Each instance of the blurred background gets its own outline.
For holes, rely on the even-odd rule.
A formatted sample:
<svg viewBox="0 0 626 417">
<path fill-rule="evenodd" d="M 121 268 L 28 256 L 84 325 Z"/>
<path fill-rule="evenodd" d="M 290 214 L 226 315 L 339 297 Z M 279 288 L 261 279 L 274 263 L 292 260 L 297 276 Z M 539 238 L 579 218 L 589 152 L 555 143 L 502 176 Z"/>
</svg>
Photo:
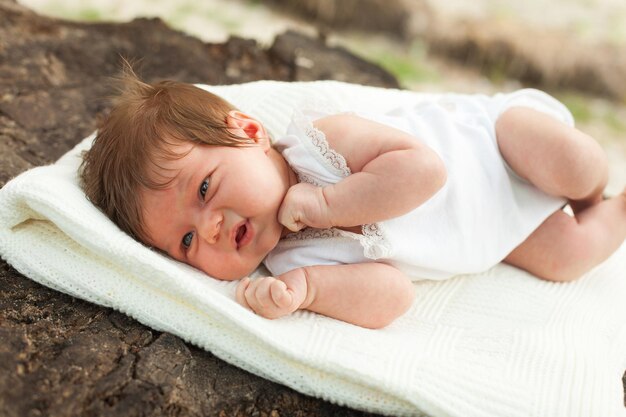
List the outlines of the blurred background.
<svg viewBox="0 0 626 417">
<path fill-rule="evenodd" d="M 396 76 L 403 88 L 419 91 L 478 93 L 490 94 L 525 87 L 535 87 L 545 90 L 566 104 L 576 118 L 578 127 L 595 137 L 609 154 L 611 174 L 608 193 L 616 194 L 626 186 L 626 1 L 618 0 L 460 0 L 204 0 L 17 0 L 41 14 L 78 21 L 128 21 L 138 17 L 158 17 L 174 28 L 211 43 L 220 43 L 232 36 L 254 39 L 262 45 L 271 45 L 275 35 L 291 29 L 323 38 L 329 46 L 340 46 L 383 67 Z"/>
</svg>

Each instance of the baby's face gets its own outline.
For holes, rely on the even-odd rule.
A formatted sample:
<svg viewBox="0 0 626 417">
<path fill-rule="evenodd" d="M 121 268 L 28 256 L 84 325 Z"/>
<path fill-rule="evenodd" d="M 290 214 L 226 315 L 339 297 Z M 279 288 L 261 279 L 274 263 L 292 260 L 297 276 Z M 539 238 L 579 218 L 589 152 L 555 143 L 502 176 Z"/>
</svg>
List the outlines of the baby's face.
<svg viewBox="0 0 626 417">
<path fill-rule="evenodd" d="M 177 160 L 166 163 L 164 168 L 172 170 L 164 172 L 168 177 L 178 174 L 165 190 L 144 190 L 141 195 L 144 222 L 149 238 L 147 243 L 164 251 L 174 258 L 198 268 L 214 278 L 229 280 L 239 279 L 251 273 L 277 244 L 283 232 L 283 227 L 277 220 L 277 213 L 291 181 L 295 179 L 280 154 L 267 143 L 261 141 L 252 147 L 232 147 L 183 144 L 176 151 L 190 151 L 187 155 Z"/>
</svg>

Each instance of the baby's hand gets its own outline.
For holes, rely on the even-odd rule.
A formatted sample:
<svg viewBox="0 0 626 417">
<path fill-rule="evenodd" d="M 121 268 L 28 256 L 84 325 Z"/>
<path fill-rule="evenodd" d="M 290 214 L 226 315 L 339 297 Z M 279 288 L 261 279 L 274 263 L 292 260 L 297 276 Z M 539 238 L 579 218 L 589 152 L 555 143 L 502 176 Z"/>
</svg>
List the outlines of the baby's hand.
<svg viewBox="0 0 626 417">
<path fill-rule="evenodd" d="M 268 277 L 258 278 L 252 281 L 247 277 L 241 280 L 236 290 L 236 298 L 238 303 L 252 310 L 257 314 L 270 319 L 278 318 L 289 314 L 297 310 L 303 303 L 307 294 L 306 278 L 304 277 L 304 273 L 296 269 L 285 274 L 285 282 L 273 277 Z"/>
<path fill-rule="evenodd" d="M 298 183 L 289 188 L 280 208 L 278 215 L 278 221 L 290 230 L 296 232 L 308 226 L 321 229 L 329 228 L 333 226 L 330 219 L 330 211 L 327 205 L 321 188 L 307 183 Z"/>
</svg>

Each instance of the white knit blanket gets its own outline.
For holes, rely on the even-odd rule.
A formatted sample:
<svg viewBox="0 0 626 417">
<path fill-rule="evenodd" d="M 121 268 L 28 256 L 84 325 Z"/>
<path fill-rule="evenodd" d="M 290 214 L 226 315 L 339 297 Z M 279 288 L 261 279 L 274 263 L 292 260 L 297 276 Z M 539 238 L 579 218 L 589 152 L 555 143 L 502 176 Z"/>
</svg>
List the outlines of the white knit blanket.
<svg viewBox="0 0 626 417">
<path fill-rule="evenodd" d="M 53 165 L 35 168 L 16 177 L 0 191 L 0 253 L 4 259 L 29 278 L 70 295 L 118 310 L 157 330 L 170 332 L 241 368 L 304 393 L 356 408 L 391 415 L 527 417 L 626 416 L 622 383 L 626 362 L 626 244 L 604 263 L 576 282 L 561 284 L 544 282 L 510 266 L 500 265 L 483 274 L 457 277 L 443 282 L 415 283 L 416 301 L 408 313 L 383 330 L 368 330 L 304 311 L 273 321 L 255 315 L 234 302 L 235 283 L 217 281 L 190 267 L 153 252 L 125 235 L 88 201 L 77 184 L 78 151 L 91 145 L 91 136 Z M 300 83 L 260 82 L 235 86 L 206 87 L 260 118 L 276 136 L 287 126 L 293 104 L 322 100 L 340 109 L 380 111 L 401 103 L 412 103 L 434 96 L 331 82 Z"/>
</svg>

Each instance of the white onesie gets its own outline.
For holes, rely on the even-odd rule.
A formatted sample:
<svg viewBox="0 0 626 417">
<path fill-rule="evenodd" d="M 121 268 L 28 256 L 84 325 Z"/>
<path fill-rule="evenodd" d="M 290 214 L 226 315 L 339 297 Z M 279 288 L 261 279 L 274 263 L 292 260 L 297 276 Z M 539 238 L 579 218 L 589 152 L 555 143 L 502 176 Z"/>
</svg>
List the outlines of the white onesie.
<svg viewBox="0 0 626 417">
<path fill-rule="evenodd" d="M 413 280 L 427 279 L 442 280 L 458 274 L 482 272 L 497 264 L 530 235 L 546 218 L 566 204 L 566 200 L 546 194 L 516 175 L 503 159 L 498 148 L 494 128 L 497 117 L 505 110 L 514 106 L 526 106 L 545 112 L 572 126 L 574 122 L 571 114 L 564 105 L 545 93 L 530 88 L 494 96 L 449 94 L 436 101 L 397 108 L 386 114 L 356 114 L 407 132 L 434 150 L 444 161 L 447 171 L 447 183 L 432 198 L 405 215 L 377 223 L 362 225 L 362 235 L 337 229 L 307 229 L 285 236 L 265 258 L 264 264 L 274 276 L 302 266 L 359 263 L 376 261 L 391 264 L 404 272 Z M 298 176 L 299 181 L 321 186 L 335 183 L 351 174 L 343 156 L 330 149 L 323 133 L 315 128 L 311 122 L 327 114 L 321 112 L 296 110 L 285 135 L 276 140 L 275 145 Z"/>
</svg>

